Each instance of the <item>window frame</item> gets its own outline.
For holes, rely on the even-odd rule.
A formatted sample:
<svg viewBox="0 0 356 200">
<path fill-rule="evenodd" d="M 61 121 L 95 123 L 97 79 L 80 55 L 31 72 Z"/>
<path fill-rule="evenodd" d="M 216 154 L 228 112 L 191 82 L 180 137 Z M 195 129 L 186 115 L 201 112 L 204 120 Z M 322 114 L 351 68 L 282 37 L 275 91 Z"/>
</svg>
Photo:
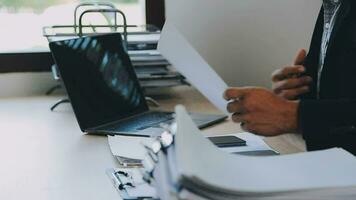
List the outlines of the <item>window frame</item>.
<svg viewBox="0 0 356 200">
<path fill-rule="evenodd" d="M 26 72 L 49 72 L 51 69 L 51 67 L 54 63 L 52 56 L 50 52 L 22 52 L 18 53 L 0 53 L 0 73 Z M 164 0 L 146 0 L 146 23 L 155 25 L 160 28 L 162 28 L 164 24 L 165 18 L 165 7 Z"/>
</svg>

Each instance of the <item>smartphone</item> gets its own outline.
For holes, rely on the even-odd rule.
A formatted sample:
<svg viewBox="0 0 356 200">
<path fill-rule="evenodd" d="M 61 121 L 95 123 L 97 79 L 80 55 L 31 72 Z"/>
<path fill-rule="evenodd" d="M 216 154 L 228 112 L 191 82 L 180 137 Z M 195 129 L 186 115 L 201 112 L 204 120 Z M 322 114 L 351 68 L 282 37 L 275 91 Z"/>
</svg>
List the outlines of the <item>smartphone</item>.
<svg viewBox="0 0 356 200">
<path fill-rule="evenodd" d="M 235 154 L 249 156 L 274 156 L 281 155 L 277 152 L 272 150 L 259 150 L 258 151 L 254 151 L 240 152 L 233 153 Z"/>
<path fill-rule="evenodd" d="M 220 148 L 233 147 L 246 146 L 246 141 L 242 139 L 235 136 L 219 136 L 215 137 L 209 137 L 209 140 L 218 147 Z"/>
</svg>

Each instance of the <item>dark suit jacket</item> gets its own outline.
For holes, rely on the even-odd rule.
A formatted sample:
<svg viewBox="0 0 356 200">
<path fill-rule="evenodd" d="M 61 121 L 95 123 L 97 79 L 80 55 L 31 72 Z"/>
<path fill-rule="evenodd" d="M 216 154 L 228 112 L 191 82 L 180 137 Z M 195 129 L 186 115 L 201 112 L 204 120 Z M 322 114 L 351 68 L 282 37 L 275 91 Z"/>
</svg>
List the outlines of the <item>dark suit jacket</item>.
<svg viewBox="0 0 356 200">
<path fill-rule="evenodd" d="M 341 147 L 356 155 L 356 0 L 344 0 L 331 37 L 323 71 L 321 81 L 320 101 L 316 99 L 316 82 L 323 30 L 323 8 L 318 18 L 314 32 L 310 49 L 305 64 L 307 71 L 306 73 L 312 77 L 314 81 L 311 87 L 311 92 L 302 97 L 299 110 L 299 123 L 301 131 L 307 143 L 308 150 L 316 150 L 334 147 Z"/>
</svg>

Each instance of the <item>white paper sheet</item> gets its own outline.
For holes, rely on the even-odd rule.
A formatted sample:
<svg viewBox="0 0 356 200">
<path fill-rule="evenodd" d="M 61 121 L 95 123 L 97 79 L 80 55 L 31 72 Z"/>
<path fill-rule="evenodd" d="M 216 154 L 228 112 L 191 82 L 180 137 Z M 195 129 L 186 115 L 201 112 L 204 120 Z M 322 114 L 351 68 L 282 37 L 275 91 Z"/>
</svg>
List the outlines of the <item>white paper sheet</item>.
<svg viewBox="0 0 356 200">
<path fill-rule="evenodd" d="M 118 156 L 132 159 L 136 159 L 140 160 L 144 159 L 145 156 L 147 152 L 143 145 L 144 144 L 150 144 L 154 139 L 150 138 L 140 137 L 120 136 L 118 135 L 116 136 L 108 136 L 108 140 L 111 151 L 114 156 Z"/>
<path fill-rule="evenodd" d="M 186 177 L 195 177 L 204 182 L 212 185 L 219 190 L 245 192 L 276 192 L 341 187 L 356 187 L 356 158 L 351 154 L 341 149 L 337 149 L 281 156 L 259 157 L 254 157 L 234 155 L 222 151 L 217 148 L 203 136 L 201 132 L 195 125 L 187 113 L 184 107 L 180 106 L 176 107 L 177 119 L 177 131 L 175 143 L 177 167 L 180 174 Z"/>
<path fill-rule="evenodd" d="M 142 160 L 146 154 L 146 150 L 143 145 L 145 144 L 148 145 L 150 144 L 155 140 L 151 138 L 139 137 L 122 136 L 118 135 L 116 136 L 108 136 L 108 140 L 109 146 L 113 155 L 126 158 Z M 239 133 L 235 134 L 228 134 L 231 135 L 236 136 L 246 141 L 246 146 L 226 148 L 220 148 L 224 151 L 231 153 L 243 152 L 254 151 L 259 151 L 272 150 L 263 140 L 261 137 L 254 135 L 250 133 Z"/>
<path fill-rule="evenodd" d="M 190 83 L 194 86 L 212 103 L 223 112 L 227 114 L 226 107 L 227 103 L 223 98 L 223 93 L 228 87 L 227 85 L 221 78 L 209 65 L 189 43 L 175 27 L 167 21 L 162 31 L 162 32 L 158 47 L 159 52 L 182 74 L 187 78 Z"/>
<path fill-rule="evenodd" d="M 238 137 L 246 141 L 246 146 L 233 147 L 225 148 L 221 148 L 221 150 L 222 150 L 229 153 L 248 152 L 255 151 L 266 151 L 270 150 L 274 151 L 271 147 L 267 145 L 264 141 L 262 137 L 252 134 L 253 133 L 243 132 L 245 133 L 230 134 L 230 135 Z"/>
</svg>

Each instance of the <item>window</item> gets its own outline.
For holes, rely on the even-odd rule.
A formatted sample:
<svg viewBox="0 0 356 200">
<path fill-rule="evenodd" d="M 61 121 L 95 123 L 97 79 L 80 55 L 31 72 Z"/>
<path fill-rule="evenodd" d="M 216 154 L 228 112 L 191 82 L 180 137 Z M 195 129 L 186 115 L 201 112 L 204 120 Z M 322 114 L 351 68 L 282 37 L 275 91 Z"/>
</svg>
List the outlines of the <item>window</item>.
<svg viewBox="0 0 356 200">
<path fill-rule="evenodd" d="M 95 0 L 4 0 L 0 0 L 0 73 L 17 72 L 31 72 L 50 71 L 50 67 L 53 63 L 53 59 L 48 49 L 47 39 L 42 36 L 42 26 L 55 25 L 58 23 L 71 26 L 74 22 L 73 15 L 75 5 L 84 2 L 92 2 Z M 101 2 L 109 2 L 113 3 L 121 10 L 126 13 L 129 24 L 134 24 L 138 25 L 147 23 L 155 25 L 162 29 L 165 19 L 165 11 L 164 0 L 101 0 Z M 95 24 L 95 21 L 89 21 L 93 18 L 88 16 L 84 21 Z M 65 12 L 68 12 L 68 16 Z"/>
<path fill-rule="evenodd" d="M 42 27 L 46 26 L 61 25 L 74 25 L 74 8 L 80 3 L 89 1 L 73 0 L 0 0 L 0 53 L 37 52 L 41 52 L 48 51 L 48 40 L 43 36 Z M 135 25 L 142 25 L 146 23 L 145 8 L 145 0 L 112 0 L 107 2 L 111 2 L 119 9 L 123 11 L 127 16 L 128 24 Z M 95 16 L 95 14 L 88 14 L 84 20 L 86 24 L 94 25 L 102 23 L 108 17 L 102 16 Z"/>
</svg>

